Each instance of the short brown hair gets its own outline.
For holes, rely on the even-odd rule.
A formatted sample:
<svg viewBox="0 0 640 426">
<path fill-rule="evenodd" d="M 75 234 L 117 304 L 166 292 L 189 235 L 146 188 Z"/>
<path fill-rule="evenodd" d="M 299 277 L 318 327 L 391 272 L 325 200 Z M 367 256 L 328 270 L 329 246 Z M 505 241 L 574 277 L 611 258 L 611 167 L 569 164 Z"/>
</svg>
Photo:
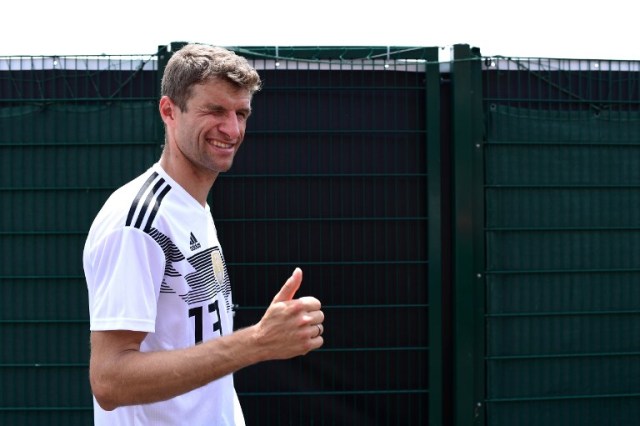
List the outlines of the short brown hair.
<svg viewBox="0 0 640 426">
<path fill-rule="evenodd" d="M 193 43 L 186 45 L 173 54 L 165 68 L 161 84 L 161 95 L 169 97 L 182 111 L 186 110 L 187 102 L 191 95 L 191 89 L 193 85 L 200 84 L 214 78 L 222 78 L 240 88 L 248 90 L 252 94 L 261 89 L 261 81 L 257 72 L 245 58 L 225 48 Z"/>
</svg>

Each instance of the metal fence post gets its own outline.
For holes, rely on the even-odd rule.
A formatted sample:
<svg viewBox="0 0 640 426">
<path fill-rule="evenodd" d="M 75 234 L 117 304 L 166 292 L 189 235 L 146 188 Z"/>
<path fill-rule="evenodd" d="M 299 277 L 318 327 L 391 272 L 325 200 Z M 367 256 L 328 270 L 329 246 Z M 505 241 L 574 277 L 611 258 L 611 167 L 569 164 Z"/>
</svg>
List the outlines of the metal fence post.
<svg viewBox="0 0 640 426">
<path fill-rule="evenodd" d="M 429 271 L 428 275 L 429 299 L 429 425 L 434 426 L 443 425 L 443 404 L 444 400 L 443 373 L 443 308 L 442 275 L 441 186 L 441 174 L 440 87 L 440 65 L 438 61 L 438 48 L 431 48 L 427 50 L 426 83 L 426 116 L 427 128 L 426 141 L 427 145 L 428 201 L 428 247 Z"/>
<path fill-rule="evenodd" d="M 453 243 L 453 357 L 453 417 L 455 426 L 464 426 L 484 423 L 484 375 L 483 371 L 484 337 L 483 327 L 484 321 L 484 270 L 482 234 L 483 230 L 482 181 L 482 121 L 481 64 L 480 57 L 467 45 L 455 45 L 454 50 L 454 60 L 452 66 L 453 96 L 453 146 L 452 150 L 453 200 Z"/>
</svg>

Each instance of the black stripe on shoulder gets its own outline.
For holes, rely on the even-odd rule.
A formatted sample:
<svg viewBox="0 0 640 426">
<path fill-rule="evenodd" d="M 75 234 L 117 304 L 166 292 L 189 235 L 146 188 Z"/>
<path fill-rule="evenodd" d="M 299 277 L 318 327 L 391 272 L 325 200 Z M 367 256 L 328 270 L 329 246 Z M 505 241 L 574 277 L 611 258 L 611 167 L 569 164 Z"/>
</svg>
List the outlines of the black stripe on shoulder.
<svg viewBox="0 0 640 426">
<path fill-rule="evenodd" d="M 151 226 L 159 208 L 163 198 L 171 190 L 171 186 L 167 184 L 156 198 L 155 203 L 147 221 L 144 231 L 148 233 L 151 230 Z"/>
<path fill-rule="evenodd" d="M 140 201 L 144 193 L 152 183 L 158 176 L 158 172 L 153 172 L 145 182 L 137 194 L 130 208 L 127 218 L 126 222 L 126 226 L 130 226 L 133 220 L 134 215 Z"/>
<path fill-rule="evenodd" d="M 161 177 L 155 184 L 152 189 L 147 195 L 138 215 L 134 227 L 139 228 L 141 227 L 142 222 L 152 200 L 159 189 L 164 183 L 166 181 Z"/>
</svg>

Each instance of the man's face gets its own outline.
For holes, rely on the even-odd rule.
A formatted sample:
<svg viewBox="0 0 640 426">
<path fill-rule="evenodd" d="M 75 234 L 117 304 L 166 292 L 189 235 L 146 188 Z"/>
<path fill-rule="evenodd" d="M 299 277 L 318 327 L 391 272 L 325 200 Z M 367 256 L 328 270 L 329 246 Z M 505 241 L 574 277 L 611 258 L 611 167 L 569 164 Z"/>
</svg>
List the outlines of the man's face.
<svg viewBox="0 0 640 426">
<path fill-rule="evenodd" d="M 246 128 L 247 120 L 251 112 L 251 95 L 249 91 L 237 88 L 233 84 L 221 79 L 212 79 L 206 83 L 192 86 L 192 95 L 188 101 L 186 111 L 180 111 L 176 106 L 175 141 L 178 148 L 195 169 L 196 173 L 203 172 L 212 172 L 216 174 L 230 170 L 234 158 L 243 140 Z"/>
</svg>

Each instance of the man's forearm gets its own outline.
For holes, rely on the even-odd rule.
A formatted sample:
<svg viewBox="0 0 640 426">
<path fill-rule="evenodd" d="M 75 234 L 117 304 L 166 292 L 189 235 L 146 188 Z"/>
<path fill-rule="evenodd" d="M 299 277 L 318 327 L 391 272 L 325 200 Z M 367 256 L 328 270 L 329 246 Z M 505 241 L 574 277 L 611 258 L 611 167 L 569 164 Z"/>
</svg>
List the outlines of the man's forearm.
<svg viewBox="0 0 640 426">
<path fill-rule="evenodd" d="M 109 333 L 119 332 L 92 332 L 91 382 L 94 395 L 103 409 L 111 410 L 121 406 L 158 402 L 183 394 L 255 363 L 261 361 L 260 349 L 255 341 L 253 326 L 226 336 L 184 349 L 154 352 L 141 352 L 133 345 L 129 348 L 125 347 L 117 353 L 109 352 L 113 347 Z"/>
</svg>

